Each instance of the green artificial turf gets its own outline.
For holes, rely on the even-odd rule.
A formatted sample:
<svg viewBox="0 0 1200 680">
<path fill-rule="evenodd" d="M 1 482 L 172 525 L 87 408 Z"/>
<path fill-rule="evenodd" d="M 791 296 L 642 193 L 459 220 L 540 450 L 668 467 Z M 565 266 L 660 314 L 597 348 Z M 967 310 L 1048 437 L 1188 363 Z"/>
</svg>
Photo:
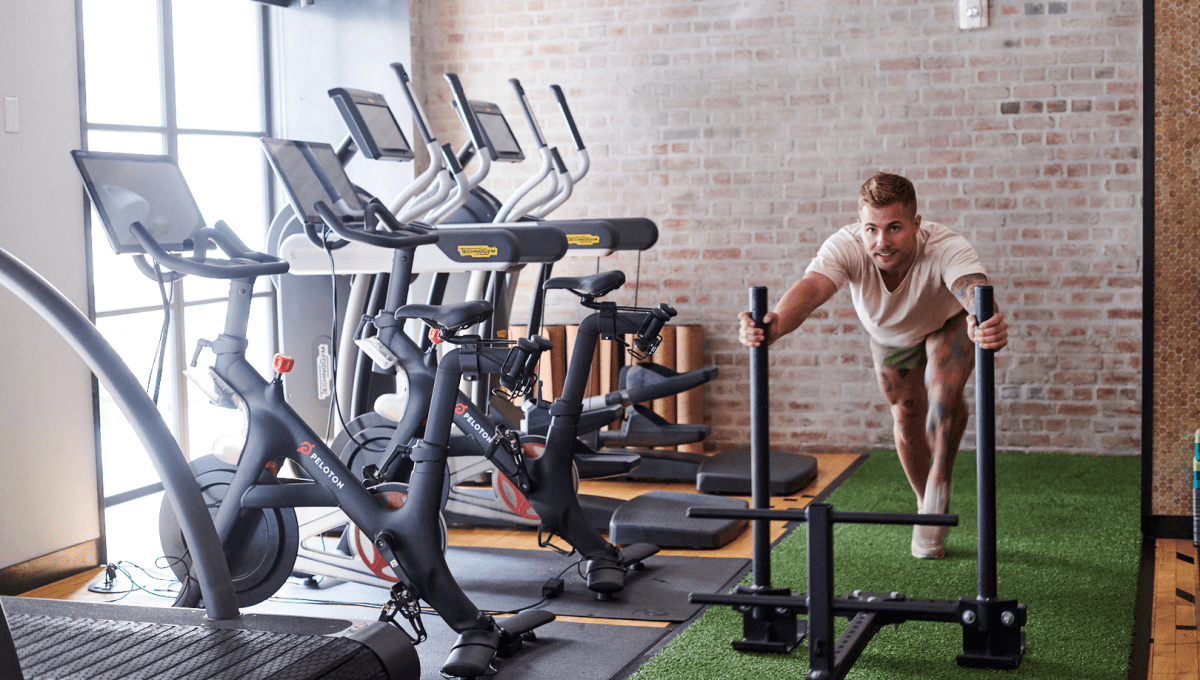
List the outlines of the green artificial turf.
<svg viewBox="0 0 1200 680">
<path fill-rule="evenodd" d="M 1139 459 L 1135 457 L 997 454 L 998 595 L 1027 604 L 1027 650 L 1021 666 L 1013 672 L 958 668 L 954 658 L 963 650 L 960 625 L 912 621 L 882 631 L 874 637 L 847 677 L 853 680 L 881 680 L 997 677 L 1001 674 L 1049 680 L 1072 678 L 1095 680 L 1127 678 L 1132 642 L 1139 553 Z M 960 516 L 960 525 L 951 531 L 944 560 L 919 560 L 910 556 L 911 527 L 839 524 L 834 529 L 835 592 L 897 590 L 910 597 L 948 599 L 976 595 L 975 461 L 972 452 L 963 452 L 956 464 L 950 512 Z M 808 670 L 806 641 L 789 655 L 739 653 L 731 649 L 730 640 L 742 638 L 742 618 L 729 607 L 713 606 L 632 676 L 636 680 L 801 678 Z M 915 512 L 915 501 L 894 451 L 876 451 L 828 500 L 837 511 Z M 807 591 L 804 524 L 780 541 L 772 553 L 772 585 Z M 838 618 L 838 633 L 847 620 Z"/>
</svg>

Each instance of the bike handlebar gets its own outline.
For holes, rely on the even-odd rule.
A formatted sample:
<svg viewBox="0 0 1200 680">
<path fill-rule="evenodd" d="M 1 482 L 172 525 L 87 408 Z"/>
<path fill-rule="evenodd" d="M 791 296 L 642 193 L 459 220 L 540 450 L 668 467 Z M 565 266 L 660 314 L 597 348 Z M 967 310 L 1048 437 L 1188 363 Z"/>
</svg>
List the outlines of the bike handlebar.
<svg viewBox="0 0 1200 680">
<path fill-rule="evenodd" d="M 429 229 L 411 224 L 401 224 L 383 204 L 376 200 L 371 200 L 366 207 L 362 226 L 352 226 L 343 222 L 324 201 L 319 201 L 313 206 L 326 225 L 339 236 L 347 241 L 356 241 L 384 248 L 400 249 L 435 243 L 438 239 L 438 235 Z M 387 231 L 377 228 L 379 221 L 384 222 L 391 231 Z M 318 242 L 319 246 L 324 247 L 323 243 Z"/>
<path fill-rule="evenodd" d="M 194 255 L 190 258 L 181 257 L 167 252 L 150 234 L 140 222 L 133 222 L 130 226 L 130 232 L 150 256 L 162 266 L 174 272 L 216 279 L 235 279 L 282 274 L 288 271 L 289 265 L 286 260 L 249 249 L 223 221 L 217 221 L 213 227 L 200 230 L 195 237 Z M 214 243 L 229 259 L 210 259 L 206 257 L 209 243 Z"/>
</svg>

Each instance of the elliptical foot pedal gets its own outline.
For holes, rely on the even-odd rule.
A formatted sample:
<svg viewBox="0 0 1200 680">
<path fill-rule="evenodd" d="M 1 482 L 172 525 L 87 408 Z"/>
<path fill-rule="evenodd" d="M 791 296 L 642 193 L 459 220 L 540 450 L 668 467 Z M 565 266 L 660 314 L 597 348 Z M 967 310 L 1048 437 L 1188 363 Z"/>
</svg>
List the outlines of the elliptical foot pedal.
<svg viewBox="0 0 1200 680">
<path fill-rule="evenodd" d="M 524 642 L 536 639 L 534 630 L 555 620 L 556 616 L 552 612 L 538 609 L 533 609 L 520 612 L 508 618 L 496 621 L 501 629 L 501 636 L 496 655 L 501 658 L 510 658 L 522 649 Z"/>
<path fill-rule="evenodd" d="M 659 546 L 647 543 L 637 543 L 625 546 L 621 551 L 621 559 L 623 563 L 629 571 L 640 571 L 645 569 L 644 560 L 658 553 L 660 549 Z"/>
<path fill-rule="evenodd" d="M 626 566 L 621 562 L 605 559 L 591 559 L 584 562 L 584 572 L 589 590 L 596 594 L 596 599 L 603 601 L 611 600 L 616 593 L 624 589 L 625 585 Z"/>
<path fill-rule="evenodd" d="M 697 488 L 700 492 L 733 495 L 752 495 L 750 472 L 751 455 L 749 449 L 736 449 L 710 456 L 701 463 L 696 478 Z M 803 489 L 815 479 L 817 472 L 817 461 L 813 456 L 776 451 L 771 451 L 769 489 L 772 496 L 785 496 Z"/>
<path fill-rule="evenodd" d="M 729 509 L 745 509 L 750 506 L 745 500 L 698 494 L 656 490 L 641 495 L 624 503 L 613 515 L 609 529 L 609 541 L 619 544 L 646 543 L 665 548 L 706 549 L 720 548 L 732 541 L 745 530 L 748 520 L 687 518 L 687 508 L 694 507 Z"/>
<path fill-rule="evenodd" d="M 598 452 L 594 453 L 577 453 L 574 460 L 581 479 L 599 479 L 624 475 L 631 472 L 637 468 L 642 460 L 639 455 L 630 453 L 606 452 Z"/>
<path fill-rule="evenodd" d="M 579 503 L 589 524 L 599 533 L 604 533 L 608 531 L 613 514 L 625 501 L 611 497 L 586 494 L 578 494 Z"/>
</svg>

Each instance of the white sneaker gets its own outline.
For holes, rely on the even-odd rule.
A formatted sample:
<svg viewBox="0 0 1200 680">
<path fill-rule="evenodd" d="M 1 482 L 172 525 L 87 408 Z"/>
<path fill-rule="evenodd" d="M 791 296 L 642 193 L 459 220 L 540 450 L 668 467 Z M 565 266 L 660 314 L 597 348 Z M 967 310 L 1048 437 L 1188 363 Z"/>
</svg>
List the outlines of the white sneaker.
<svg viewBox="0 0 1200 680">
<path fill-rule="evenodd" d="M 946 526 L 936 526 L 914 525 L 911 551 L 913 556 L 922 559 L 937 559 L 945 556 L 945 539 L 948 534 L 950 527 Z M 947 512 L 950 493 L 949 485 L 935 485 L 931 479 L 924 496 L 924 502 L 918 514 L 943 514 Z"/>
</svg>

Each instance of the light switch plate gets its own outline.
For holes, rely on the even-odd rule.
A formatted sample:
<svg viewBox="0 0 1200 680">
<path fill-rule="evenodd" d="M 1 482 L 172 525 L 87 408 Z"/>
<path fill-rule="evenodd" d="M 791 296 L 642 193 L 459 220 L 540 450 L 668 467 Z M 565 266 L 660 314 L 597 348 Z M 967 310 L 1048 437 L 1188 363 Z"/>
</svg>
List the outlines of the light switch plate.
<svg viewBox="0 0 1200 680">
<path fill-rule="evenodd" d="M 18 98 L 6 96 L 4 99 L 4 125 L 6 133 L 15 133 L 19 132 L 19 115 Z"/>
</svg>

